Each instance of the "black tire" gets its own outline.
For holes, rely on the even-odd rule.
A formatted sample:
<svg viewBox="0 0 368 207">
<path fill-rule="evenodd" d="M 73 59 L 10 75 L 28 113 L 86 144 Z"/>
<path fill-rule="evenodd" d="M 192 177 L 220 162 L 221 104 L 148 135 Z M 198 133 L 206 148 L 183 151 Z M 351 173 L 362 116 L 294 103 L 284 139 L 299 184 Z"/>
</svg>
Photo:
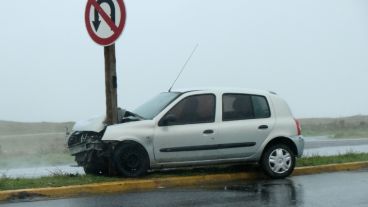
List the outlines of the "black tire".
<svg viewBox="0 0 368 207">
<path fill-rule="evenodd" d="M 117 170 L 120 174 L 121 175 L 125 177 L 138 177 L 142 176 L 146 174 L 148 169 L 149 169 L 149 159 L 147 153 L 144 148 L 140 145 L 135 143 L 129 142 L 130 143 L 125 143 L 121 145 L 115 150 L 114 155 L 114 163 Z"/>
<path fill-rule="evenodd" d="M 84 170 L 86 174 L 97 175 L 108 175 L 108 163 L 106 162 L 100 162 L 98 163 L 89 163 L 83 166 Z"/>
<path fill-rule="evenodd" d="M 266 148 L 261 159 L 261 163 L 260 163 L 266 175 L 272 178 L 277 179 L 281 179 L 286 177 L 290 175 L 293 171 L 295 167 L 295 156 L 293 152 L 287 145 L 283 144 L 277 144 Z"/>
<path fill-rule="evenodd" d="M 108 173 L 108 167 L 104 165 L 103 166 L 93 163 L 89 163 L 91 164 L 87 164 L 83 166 L 84 172 L 88 175 L 107 175 Z"/>
</svg>

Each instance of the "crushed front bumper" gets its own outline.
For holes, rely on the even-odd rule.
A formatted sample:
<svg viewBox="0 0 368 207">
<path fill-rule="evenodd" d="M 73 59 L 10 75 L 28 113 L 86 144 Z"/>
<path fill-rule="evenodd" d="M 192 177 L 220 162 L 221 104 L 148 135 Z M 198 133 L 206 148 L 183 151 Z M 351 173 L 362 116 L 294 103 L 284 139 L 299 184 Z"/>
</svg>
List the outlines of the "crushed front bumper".
<svg viewBox="0 0 368 207">
<path fill-rule="evenodd" d="M 101 141 L 97 141 L 93 142 L 83 143 L 75 145 L 69 147 L 69 153 L 70 151 L 71 155 L 75 155 L 80 153 L 94 150 L 96 151 L 100 151 L 104 150 L 104 143 L 100 142 Z"/>
</svg>

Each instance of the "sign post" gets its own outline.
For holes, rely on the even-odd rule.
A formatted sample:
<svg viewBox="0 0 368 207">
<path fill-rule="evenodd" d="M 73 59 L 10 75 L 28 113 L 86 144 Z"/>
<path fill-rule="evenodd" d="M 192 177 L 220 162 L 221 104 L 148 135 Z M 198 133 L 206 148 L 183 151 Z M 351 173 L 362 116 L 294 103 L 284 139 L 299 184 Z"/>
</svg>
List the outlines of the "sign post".
<svg viewBox="0 0 368 207">
<path fill-rule="evenodd" d="M 105 64 L 105 82 L 106 104 L 106 118 L 105 123 L 109 125 L 113 124 L 118 123 L 118 113 L 117 92 L 117 83 L 116 64 L 115 49 L 115 45 L 109 45 L 111 46 L 107 46 L 104 48 Z"/>
<path fill-rule="evenodd" d="M 126 12 L 123 0 L 88 0 L 85 12 L 85 23 L 88 32 L 93 41 L 102 46 L 104 46 L 105 68 L 106 106 L 106 118 L 105 122 L 109 125 L 117 123 L 118 121 L 117 86 L 116 63 L 115 46 L 115 42 L 120 36 L 124 28 L 126 19 Z"/>
</svg>

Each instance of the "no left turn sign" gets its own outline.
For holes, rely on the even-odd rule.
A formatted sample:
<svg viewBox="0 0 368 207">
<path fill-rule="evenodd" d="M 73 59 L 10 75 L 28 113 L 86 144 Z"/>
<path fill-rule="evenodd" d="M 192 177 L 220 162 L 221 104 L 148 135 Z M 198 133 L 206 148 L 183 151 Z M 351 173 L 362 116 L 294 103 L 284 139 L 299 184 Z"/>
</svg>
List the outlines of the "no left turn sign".
<svg viewBox="0 0 368 207">
<path fill-rule="evenodd" d="M 88 0 L 85 12 L 85 22 L 87 30 L 92 39 L 98 44 L 104 46 L 108 46 L 113 44 L 119 37 L 124 29 L 126 17 L 126 13 L 125 6 L 123 0 Z"/>
</svg>

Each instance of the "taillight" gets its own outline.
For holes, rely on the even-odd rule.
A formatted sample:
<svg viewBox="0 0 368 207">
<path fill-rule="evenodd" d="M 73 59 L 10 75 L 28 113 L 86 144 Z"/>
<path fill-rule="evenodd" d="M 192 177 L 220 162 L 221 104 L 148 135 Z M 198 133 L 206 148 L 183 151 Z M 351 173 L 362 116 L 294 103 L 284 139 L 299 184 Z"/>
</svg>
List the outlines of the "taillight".
<svg viewBox="0 0 368 207">
<path fill-rule="evenodd" d="M 294 119 L 296 123 L 297 133 L 298 136 L 302 135 L 301 134 L 301 124 L 299 120 L 295 119 Z"/>
</svg>

